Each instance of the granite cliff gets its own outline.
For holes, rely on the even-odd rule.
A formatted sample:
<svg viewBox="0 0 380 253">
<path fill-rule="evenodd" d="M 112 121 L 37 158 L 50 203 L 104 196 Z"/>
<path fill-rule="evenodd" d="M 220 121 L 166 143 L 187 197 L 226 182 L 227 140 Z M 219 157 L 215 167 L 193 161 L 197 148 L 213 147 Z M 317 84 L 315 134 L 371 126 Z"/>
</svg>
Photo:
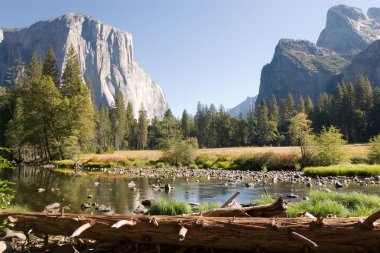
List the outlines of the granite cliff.
<svg viewBox="0 0 380 253">
<path fill-rule="evenodd" d="M 132 38 L 131 34 L 103 23 L 91 17 L 76 13 L 71 13 L 49 21 L 41 21 L 22 29 L 0 29 L 0 84 L 5 82 L 7 71 L 21 55 L 24 62 L 28 62 L 33 52 L 36 51 L 37 55 L 42 58 L 51 46 L 56 56 L 58 68 L 62 71 L 66 53 L 71 43 L 75 47 L 79 56 L 84 80 L 90 79 L 93 86 L 97 105 L 111 106 L 114 102 L 114 98 L 119 91 L 123 92 L 126 101 L 134 105 L 135 114 L 136 118 L 142 105 L 146 110 L 149 118 L 157 117 L 161 118 L 168 107 L 166 99 L 162 90 L 143 70 L 134 59 Z"/>
<path fill-rule="evenodd" d="M 333 92 L 336 86 L 337 82 L 343 79 L 349 80 L 353 80 L 360 74 L 368 76 L 373 83 L 379 85 L 380 79 L 380 56 L 380 34 L 380 8 L 370 8 L 366 14 L 360 9 L 343 5 L 339 5 L 329 9 L 327 16 L 326 26 L 320 35 L 317 44 L 308 41 L 285 39 L 281 39 L 276 47 L 272 61 L 263 67 L 261 74 L 259 93 L 256 104 L 265 98 L 268 102 L 271 95 L 275 94 L 278 99 L 286 97 L 289 91 L 296 100 L 301 96 L 305 97 L 310 96 L 315 102 L 322 91 Z"/>
</svg>

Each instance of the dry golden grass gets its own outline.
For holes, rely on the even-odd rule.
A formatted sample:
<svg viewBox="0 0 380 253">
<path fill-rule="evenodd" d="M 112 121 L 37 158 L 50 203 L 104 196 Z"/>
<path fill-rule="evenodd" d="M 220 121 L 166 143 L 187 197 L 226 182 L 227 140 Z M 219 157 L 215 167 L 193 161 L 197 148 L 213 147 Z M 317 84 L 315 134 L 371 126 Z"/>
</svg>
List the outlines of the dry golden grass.
<svg viewBox="0 0 380 253">
<path fill-rule="evenodd" d="M 84 154 L 80 156 L 79 160 L 82 161 L 90 161 L 88 160 L 99 162 L 116 162 L 120 161 L 137 160 L 158 160 L 162 155 L 162 151 L 156 150 L 143 150 L 137 151 L 133 150 L 127 150 L 125 151 L 116 151 L 112 153 L 100 154 Z"/>
<path fill-rule="evenodd" d="M 207 155 L 211 157 L 216 157 L 225 156 L 234 159 L 239 157 L 245 154 L 254 153 L 261 153 L 272 152 L 278 154 L 300 154 L 300 148 L 288 146 L 289 147 L 243 147 L 223 148 L 201 149 L 198 150 L 198 155 Z M 152 150 L 132 151 L 126 150 L 128 151 L 116 151 L 110 154 L 85 154 L 81 155 L 79 160 L 83 162 L 89 160 L 99 162 L 113 162 L 133 160 L 157 160 L 162 157 L 162 151 L 156 150 Z M 365 158 L 368 153 L 368 144 L 357 144 L 353 145 L 345 145 L 347 159 L 354 157 L 358 157 Z"/>
</svg>

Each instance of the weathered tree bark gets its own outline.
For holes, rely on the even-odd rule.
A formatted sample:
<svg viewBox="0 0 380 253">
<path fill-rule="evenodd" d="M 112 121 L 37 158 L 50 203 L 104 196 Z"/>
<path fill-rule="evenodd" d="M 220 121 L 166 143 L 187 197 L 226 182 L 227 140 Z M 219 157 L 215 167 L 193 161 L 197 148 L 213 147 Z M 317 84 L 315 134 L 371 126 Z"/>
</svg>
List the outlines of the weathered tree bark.
<svg viewBox="0 0 380 253">
<path fill-rule="evenodd" d="M 219 208 L 207 211 L 200 214 L 201 216 L 208 217 L 265 217 L 284 216 L 287 210 L 287 206 L 283 198 L 279 197 L 274 203 L 267 205 L 252 206 L 239 208 Z"/>
<path fill-rule="evenodd" d="M 252 252 L 298 252 L 316 250 L 320 252 L 380 252 L 380 225 L 375 222 L 379 217 L 379 212 L 365 221 L 359 218 L 327 218 L 319 222 L 312 218 L 242 218 L 220 217 L 180 216 L 127 216 L 123 215 L 103 216 L 80 216 L 73 214 L 66 214 L 62 216 L 49 216 L 39 213 L 5 213 L 0 213 L 0 219 L 6 219 L 10 216 L 17 220 L 13 229 L 27 232 L 32 228 L 32 233 L 40 234 L 61 235 L 92 239 L 102 242 L 120 242 L 129 241 L 134 243 L 172 245 L 187 247 L 198 246 L 217 249 L 231 249 L 235 252 L 246 250 Z"/>
</svg>

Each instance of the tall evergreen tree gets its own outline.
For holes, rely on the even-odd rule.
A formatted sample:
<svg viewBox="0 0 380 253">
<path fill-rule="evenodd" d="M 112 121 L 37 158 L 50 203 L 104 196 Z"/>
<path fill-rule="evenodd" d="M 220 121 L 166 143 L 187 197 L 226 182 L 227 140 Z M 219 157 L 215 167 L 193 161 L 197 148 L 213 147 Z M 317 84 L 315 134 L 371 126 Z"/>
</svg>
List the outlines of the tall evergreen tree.
<svg viewBox="0 0 380 253">
<path fill-rule="evenodd" d="M 306 109 L 305 108 L 305 102 L 302 96 L 300 96 L 298 103 L 298 109 L 297 107 L 298 113 L 305 113 Z"/>
<path fill-rule="evenodd" d="M 123 142 L 125 138 L 126 132 L 126 122 L 127 124 L 126 115 L 126 111 L 125 106 L 124 97 L 121 91 L 117 94 L 115 101 L 115 103 L 113 107 L 110 112 L 110 116 L 112 124 L 113 135 L 114 145 L 115 150 L 119 150 L 124 147 L 123 146 Z"/>
<path fill-rule="evenodd" d="M 108 112 L 101 103 L 99 110 L 97 125 L 97 141 L 98 147 L 101 152 L 104 152 L 110 149 L 111 145 L 111 124 Z"/>
<path fill-rule="evenodd" d="M 59 74 L 56 61 L 55 55 L 52 48 L 49 48 L 44 60 L 42 72 L 43 75 L 51 77 L 57 88 L 59 88 Z"/>
<path fill-rule="evenodd" d="M 67 118 L 67 123 L 66 127 L 70 132 L 69 136 L 75 136 L 75 138 L 71 138 L 67 137 L 66 139 L 71 141 L 76 139 L 82 150 L 89 151 L 92 147 L 95 132 L 94 109 L 91 102 L 91 97 L 87 87 L 83 80 L 78 56 L 73 46 L 70 45 L 66 59 L 65 67 L 62 76 L 62 81 L 61 92 L 64 97 L 66 106 L 65 107 Z"/>
<path fill-rule="evenodd" d="M 305 104 L 305 112 L 308 116 L 314 109 L 314 105 L 312 100 L 310 96 L 308 96 L 306 101 Z"/>
<path fill-rule="evenodd" d="M 270 99 L 269 112 L 269 120 L 270 120 L 274 121 L 279 122 L 279 107 L 277 103 L 277 101 L 275 95 L 272 95 Z"/>
<path fill-rule="evenodd" d="M 142 105 L 141 108 L 139 112 L 138 127 L 138 138 L 137 147 L 139 150 L 143 150 L 147 147 L 148 135 L 148 127 L 147 112 Z"/>
</svg>

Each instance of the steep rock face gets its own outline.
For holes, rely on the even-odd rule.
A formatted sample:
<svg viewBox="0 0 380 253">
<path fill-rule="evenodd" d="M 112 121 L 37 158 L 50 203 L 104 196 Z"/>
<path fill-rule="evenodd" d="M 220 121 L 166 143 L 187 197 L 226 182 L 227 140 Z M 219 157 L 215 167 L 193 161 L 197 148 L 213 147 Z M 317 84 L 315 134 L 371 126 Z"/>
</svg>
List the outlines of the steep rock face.
<svg viewBox="0 0 380 253">
<path fill-rule="evenodd" d="M 7 69 L 21 56 L 27 63 L 35 49 L 39 57 L 43 57 L 51 46 L 55 53 L 59 69 L 62 71 L 66 53 L 71 43 L 75 47 L 78 53 L 85 80 L 90 79 L 94 89 L 97 105 L 111 106 L 117 93 L 122 91 L 127 102 L 131 101 L 134 107 L 136 117 L 141 106 L 147 110 L 149 118 L 157 117 L 161 118 L 168 107 L 165 96 L 162 90 L 140 67 L 133 57 L 133 47 L 131 34 L 102 23 L 95 19 L 81 14 L 71 13 L 49 21 L 41 21 L 25 29 L 0 31 L 0 83 L 4 82 Z"/>
<path fill-rule="evenodd" d="M 247 114 L 252 107 L 254 111 L 254 109 L 257 97 L 258 96 L 253 96 L 255 97 L 249 97 L 238 105 L 232 108 L 227 110 L 227 112 L 231 115 L 236 118 L 238 118 L 240 117 L 240 113 L 243 117 L 243 118 L 247 118 Z"/>
<path fill-rule="evenodd" d="M 367 15 L 360 9 L 343 5 L 339 5 L 329 9 L 327 16 L 326 27 L 321 33 L 317 43 L 318 46 L 330 49 L 343 54 L 349 54 L 356 53 L 366 48 L 371 43 L 376 40 L 380 39 L 380 8 L 370 8 Z"/>
<path fill-rule="evenodd" d="M 343 79 L 347 81 L 354 81 L 359 75 L 363 75 L 369 78 L 373 86 L 380 86 L 380 40 L 374 42 L 367 48 L 360 53 L 353 59 L 351 63 L 343 72 Z"/>
<path fill-rule="evenodd" d="M 328 91 L 333 89 L 337 76 L 348 64 L 348 60 L 331 50 L 319 47 L 310 42 L 297 40 L 281 39 L 275 50 L 274 56 L 270 64 L 265 65 L 262 70 L 260 88 L 256 105 L 264 99 L 268 102 L 271 95 L 274 94 L 278 100 L 286 97 L 289 91 L 293 96 L 295 100 L 301 96 L 305 97 L 309 96 L 316 101 L 321 91 Z"/>
</svg>

